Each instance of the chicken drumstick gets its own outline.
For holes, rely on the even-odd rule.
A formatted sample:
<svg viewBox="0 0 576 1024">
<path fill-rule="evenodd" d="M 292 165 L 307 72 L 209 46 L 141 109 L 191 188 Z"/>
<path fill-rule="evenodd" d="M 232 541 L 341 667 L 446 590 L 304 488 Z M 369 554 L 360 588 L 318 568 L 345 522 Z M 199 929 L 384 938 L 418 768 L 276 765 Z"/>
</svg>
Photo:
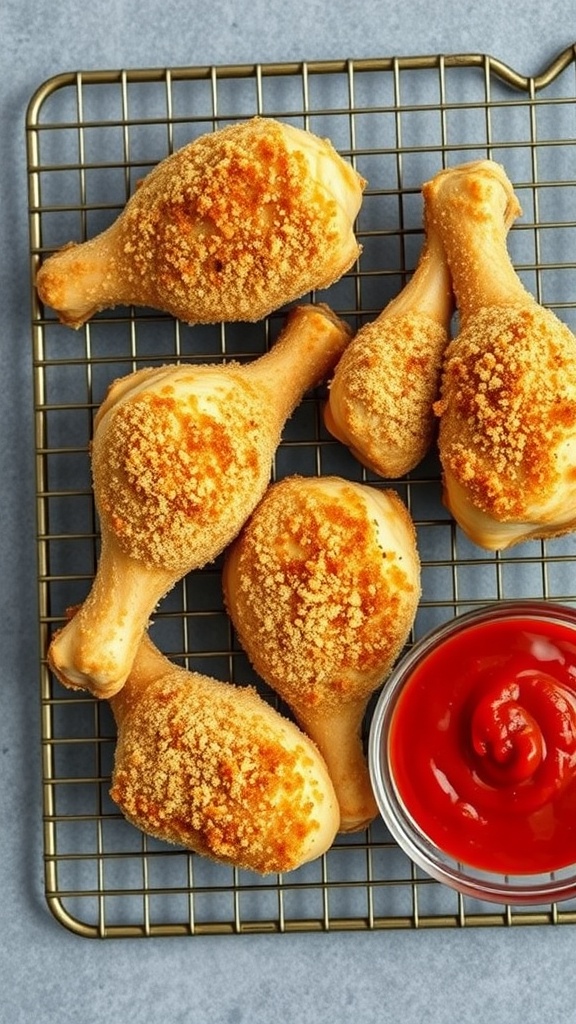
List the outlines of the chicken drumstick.
<svg viewBox="0 0 576 1024">
<path fill-rule="evenodd" d="M 340 805 L 341 832 L 364 829 L 377 813 L 361 741 L 361 725 L 370 696 L 388 673 L 410 632 L 420 594 L 420 570 L 413 523 L 398 494 L 332 477 L 304 478 L 293 476 L 271 486 L 238 537 L 226 553 L 223 578 L 226 605 L 241 642 L 256 671 L 291 707 L 300 725 L 316 743 L 327 764 Z"/>
<path fill-rule="evenodd" d="M 337 800 L 324 763 L 312 742 L 293 724 L 268 705 L 252 688 L 232 686 L 173 665 L 145 635 L 141 642 L 126 685 L 110 700 L 118 729 L 111 795 L 131 824 L 158 838 L 176 843 L 221 862 L 264 874 L 291 870 L 321 855 L 331 844 L 338 829 L 339 817 Z"/>
<path fill-rule="evenodd" d="M 92 589 L 78 612 L 53 639 L 48 655 L 51 667 L 64 686 L 87 689 L 99 697 L 111 697 L 124 683 L 145 627 L 158 601 L 184 574 L 213 560 L 237 533 L 266 489 L 283 424 L 305 391 L 330 372 L 349 340 L 350 329 L 325 306 L 300 306 L 291 311 L 278 341 L 267 354 L 249 364 L 167 366 L 141 370 L 114 383 L 96 417 L 92 451 L 94 495 L 101 522 L 102 548 Z"/>
<path fill-rule="evenodd" d="M 555 314 L 539 305 L 520 282 L 505 245 L 508 228 L 521 211 L 511 184 L 502 166 L 484 159 L 443 171 L 424 186 L 431 220 L 440 237 L 449 264 L 460 317 L 460 331 L 447 349 L 440 399 L 435 408 L 440 417 L 439 442 L 446 505 L 469 538 L 486 549 L 502 549 L 525 539 L 560 535 L 576 528 L 576 338 Z"/>
<path fill-rule="evenodd" d="M 350 267 L 360 252 L 353 229 L 365 182 L 325 139 L 270 118 L 255 118 L 202 136 L 162 161 L 141 183 L 115 222 L 101 234 L 81 244 L 70 243 L 47 259 L 37 274 L 37 290 L 42 301 L 56 310 L 62 322 L 77 329 L 97 311 L 119 304 L 147 305 L 189 322 L 254 321 L 315 288 L 327 288 Z"/>
<path fill-rule="evenodd" d="M 360 329 L 337 366 L 324 412 L 325 425 L 332 434 L 346 445 L 363 465 L 385 478 L 398 478 L 413 469 L 423 458 L 432 442 L 436 427 L 433 404 L 438 395 L 442 359 L 447 343 L 453 304 L 449 272 L 436 232 L 428 223 L 425 210 L 426 237 L 417 267 L 409 283 L 385 308 L 377 318 Z"/>
</svg>

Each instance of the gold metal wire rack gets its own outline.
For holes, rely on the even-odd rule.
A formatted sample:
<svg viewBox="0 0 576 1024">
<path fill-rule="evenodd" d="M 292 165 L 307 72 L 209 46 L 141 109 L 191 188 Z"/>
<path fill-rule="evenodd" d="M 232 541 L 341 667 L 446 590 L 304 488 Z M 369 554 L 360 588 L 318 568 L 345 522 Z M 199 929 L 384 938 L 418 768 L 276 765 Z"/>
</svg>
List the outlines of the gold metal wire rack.
<svg viewBox="0 0 576 1024">
<path fill-rule="evenodd" d="M 64 73 L 44 83 L 30 101 L 27 118 L 31 283 L 42 257 L 69 240 L 90 237 L 114 220 L 139 178 L 170 151 L 202 133 L 257 113 L 280 118 L 328 137 L 368 181 L 357 232 L 364 249 L 358 266 L 321 297 L 356 327 L 375 316 L 408 280 L 422 243 L 420 184 L 443 166 L 488 155 L 504 164 L 517 190 L 524 214 L 510 233 L 510 252 L 519 273 L 534 295 L 576 329 L 576 47 L 570 46 L 539 77 L 525 77 L 491 57 L 477 54 L 255 65 Z M 52 678 L 43 659 L 40 666 L 45 884 L 47 903 L 61 924 L 86 937 L 111 937 L 576 923 L 576 902 L 518 910 L 465 898 L 423 876 L 398 848 L 379 820 L 365 833 L 340 838 L 323 858 L 287 875 L 263 878 L 222 866 L 144 836 L 125 821 L 107 795 L 116 735 L 107 703 L 65 690 Z M 277 314 L 258 325 L 188 326 L 149 310 L 121 308 L 98 316 L 74 333 L 40 306 L 32 286 L 32 320 L 37 488 L 39 629 L 42 653 L 69 606 L 82 601 L 89 588 L 98 553 L 98 528 L 92 501 L 88 453 L 92 418 L 111 380 L 145 364 L 182 360 L 248 359 L 263 352 L 279 325 Z M 465 540 L 442 506 L 437 457 L 433 451 L 414 473 L 394 483 L 416 521 L 422 565 L 423 595 L 412 639 L 453 616 L 488 600 L 515 597 L 542 597 L 575 604 L 576 539 L 525 543 L 505 553 L 486 553 Z M 259 685 L 235 639 L 222 605 L 219 562 L 185 579 L 160 605 L 153 628 L 155 641 L 178 662 L 222 679 Z M 324 392 L 308 393 L 286 428 L 273 473 L 334 473 L 383 486 L 323 430 L 319 411 Z"/>
</svg>

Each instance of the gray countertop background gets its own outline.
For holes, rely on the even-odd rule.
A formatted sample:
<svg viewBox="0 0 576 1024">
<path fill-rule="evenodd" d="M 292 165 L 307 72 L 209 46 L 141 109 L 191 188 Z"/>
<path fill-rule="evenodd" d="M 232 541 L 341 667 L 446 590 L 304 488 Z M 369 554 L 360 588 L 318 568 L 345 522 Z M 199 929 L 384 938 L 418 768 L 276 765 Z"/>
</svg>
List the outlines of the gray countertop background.
<svg viewBox="0 0 576 1024">
<path fill-rule="evenodd" d="M 542 71 L 557 54 L 576 40 L 576 8 L 571 0 L 557 0 L 552 9 L 535 0 L 486 0 L 482 5 L 414 0 L 307 1 L 145 0 L 94 0 L 88 5 L 65 0 L 52 4 L 23 0 L 1 0 L 0 11 L 1 74 L 0 79 L 0 341 L 2 348 L 0 415 L 0 588 L 1 742 L 0 835 L 0 1020 L 3 1024 L 104 1021 L 226 1024 L 312 1021 L 421 1024 L 497 1020 L 504 1024 L 576 1021 L 573 978 L 576 933 L 572 926 L 276 935 L 92 941 L 70 934 L 49 915 L 43 896 L 35 546 L 33 442 L 24 119 L 28 99 L 43 81 L 61 71 L 98 68 L 123 68 L 448 53 L 490 53 L 528 76 Z"/>
</svg>

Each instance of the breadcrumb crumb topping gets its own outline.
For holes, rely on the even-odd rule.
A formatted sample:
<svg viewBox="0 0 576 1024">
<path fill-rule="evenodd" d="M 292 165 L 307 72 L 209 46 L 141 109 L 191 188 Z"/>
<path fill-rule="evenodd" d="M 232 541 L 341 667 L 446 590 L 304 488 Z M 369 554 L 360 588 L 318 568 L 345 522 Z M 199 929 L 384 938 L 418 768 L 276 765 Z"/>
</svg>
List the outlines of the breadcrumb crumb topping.
<svg viewBox="0 0 576 1024">
<path fill-rule="evenodd" d="M 562 484 L 557 455 L 558 446 L 576 427 L 576 342 L 570 330 L 551 312 L 532 301 L 523 307 L 483 308 L 468 321 L 462 332 L 448 348 L 441 397 L 435 408 L 441 419 L 443 463 L 468 490 L 478 507 L 502 520 L 523 518 L 529 505 L 542 500 Z"/>
<path fill-rule="evenodd" d="M 253 504 L 253 496 L 266 484 L 277 438 L 257 428 L 259 415 L 264 419 L 266 394 L 261 394 L 243 377 L 236 375 L 228 388 L 215 390 L 211 406 L 205 410 L 195 393 L 193 377 L 186 399 L 166 384 L 160 393 L 148 390 L 120 404 L 109 413 L 109 424 L 102 423 L 93 444 L 92 463 L 99 510 L 126 553 L 146 564 L 185 572 L 193 550 L 199 552 L 199 564 L 209 560 L 244 506 L 249 511 Z"/>
<path fill-rule="evenodd" d="M 382 676 L 406 638 L 406 626 L 419 596 L 418 575 L 412 550 L 414 528 L 405 521 L 406 545 L 382 549 L 377 525 L 351 483 L 335 494 L 296 478 L 288 478 L 270 488 L 236 542 L 237 563 L 226 581 L 227 603 L 243 644 L 256 669 L 293 707 L 313 706 L 320 701 L 336 706 L 344 699 L 356 700 L 374 687 L 374 679 Z"/>
<path fill-rule="evenodd" d="M 412 465 L 417 463 L 431 443 L 434 426 L 433 403 L 436 398 L 441 364 L 446 342 L 446 329 L 435 320 L 415 312 L 392 318 L 373 321 L 362 328 L 338 364 L 337 375 L 343 384 L 331 387 L 330 406 L 338 427 L 345 431 L 347 443 L 355 445 L 376 468 L 381 467 L 385 476 L 404 475 L 407 458 Z"/>
<path fill-rule="evenodd" d="M 314 178 L 304 153 L 288 144 L 283 125 L 271 119 L 258 118 L 201 137 L 162 162 L 147 178 L 122 217 L 121 267 L 134 288 L 143 288 L 151 305 L 188 312 L 184 320 L 256 320 L 283 303 L 288 292 L 296 297 L 312 287 L 327 287 L 348 268 L 360 249 L 351 239 L 351 224 L 343 222 L 341 209 L 327 182 Z M 349 179 L 361 196 L 360 179 Z M 333 151 L 336 163 L 342 159 Z"/>
<path fill-rule="evenodd" d="M 302 859 L 321 826 L 319 817 L 325 798 L 322 781 L 306 746 L 280 734 L 273 709 L 267 707 L 252 688 L 233 687 L 181 669 L 177 669 L 147 686 L 123 718 L 118 737 L 111 796 L 131 822 L 148 833 L 218 859 L 264 873 L 293 869 Z"/>
</svg>

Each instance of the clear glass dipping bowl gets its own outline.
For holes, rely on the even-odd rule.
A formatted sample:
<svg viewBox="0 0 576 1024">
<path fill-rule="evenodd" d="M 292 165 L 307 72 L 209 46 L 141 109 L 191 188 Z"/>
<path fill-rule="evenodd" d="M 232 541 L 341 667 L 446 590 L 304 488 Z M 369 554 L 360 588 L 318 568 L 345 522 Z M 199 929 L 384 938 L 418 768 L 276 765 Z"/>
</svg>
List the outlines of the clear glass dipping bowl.
<svg viewBox="0 0 576 1024">
<path fill-rule="evenodd" d="M 517 905 L 547 904 L 576 897 L 576 864 L 545 874 L 502 875 L 480 870 L 458 861 L 437 846 L 422 830 L 406 808 L 397 790 L 389 748 L 389 732 L 397 701 L 413 672 L 432 652 L 458 634 L 479 624 L 503 619 L 526 618 L 541 622 L 556 622 L 573 629 L 576 645 L 576 609 L 545 601 L 520 601 L 497 601 L 474 611 L 460 615 L 432 631 L 419 640 L 398 663 L 385 683 L 376 704 L 370 727 L 368 755 L 370 773 L 375 796 L 382 817 L 393 838 L 410 858 L 430 876 L 468 896 L 492 902 Z"/>
</svg>

